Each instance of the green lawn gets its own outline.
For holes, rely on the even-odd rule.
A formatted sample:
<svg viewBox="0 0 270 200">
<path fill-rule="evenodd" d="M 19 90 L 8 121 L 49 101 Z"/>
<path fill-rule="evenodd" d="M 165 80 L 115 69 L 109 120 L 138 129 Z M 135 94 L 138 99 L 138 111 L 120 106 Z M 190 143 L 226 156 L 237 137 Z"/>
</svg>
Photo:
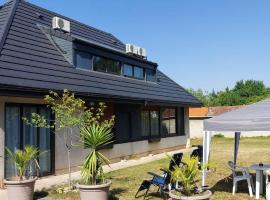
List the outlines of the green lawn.
<svg viewBox="0 0 270 200">
<path fill-rule="evenodd" d="M 230 171 L 227 167 L 227 161 L 233 159 L 233 150 L 234 140 L 226 138 L 213 138 L 211 148 L 211 159 L 217 166 L 217 174 L 212 174 L 208 176 L 208 182 L 214 195 L 212 199 L 217 200 L 242 200 L 255 199 L 249 197 L 246 182 L 240 185 L 238 193 L 233 197 L 231 194 L 231 189 L 232 185 L 230 180 L 226 182 L 223 178 L 231 175 Z M 106 175 L 113 181 L 110 200 L 116 199 L 127 200 L 134 199 L 134 195 L 142 180 L 150 178 L 150 176 L 146 173 L 149 171 L 159 173 L 159 169 L 168 165 L 168 159 L 163 159 L 142 165 L 128 168 L 112 172 Z M 270 163 L 270 137 L 257 137 L 255 138 L 241 138 L 238 163 L 239 165 L 248 166 L 253 163 L 257 163 L 261 162 L 266 163 Z M 79 195 L 76 193 L 70 193 L 63 195 L 56 194 L 55 190 L 50 190 L 37 194 L 37 196 L 46 196 L 55 199 L 79 199 Z M 148 199 L 163 199 L 159 196 L 152 193 L 150 194 Z M 201 144 L 201 140 L 193 140 L 191 144 Z M 157 188 L 153 188 L 151 192 L 155 192 Z"/>
</svg>

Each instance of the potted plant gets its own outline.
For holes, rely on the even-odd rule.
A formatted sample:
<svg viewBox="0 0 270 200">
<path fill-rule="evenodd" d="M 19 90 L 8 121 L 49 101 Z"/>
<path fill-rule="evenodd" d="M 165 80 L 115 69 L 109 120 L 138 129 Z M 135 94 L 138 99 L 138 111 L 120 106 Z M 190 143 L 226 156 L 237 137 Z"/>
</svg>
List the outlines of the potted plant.
<svg viewBox="0 0 270 200">
<path fill-rule="evenodd" d="M 27 170 L 28 170 L 32 163 L 37 157 L 39 153 L 38 149 L 32 146 L 27 146 L 22 150 L 17 150 L 13 152 L 9 149 L 6 146 L 6 152 L 10 159 L 14 162 L 17 174 L 17 176 L 4 180 L 4 182 L 7 188 L 8 198 L 10 200 L 18 200 L 16 199 L 25 200 L 32 200 L 33 198 L 34 188 L 35 182 L 37 178 L 32 176 L 29 174 L 27 174 Z"/>
<path fill-rule="evenodd" d="M 181 186 L 174 190 L 170 190 L 169 195 L 172 200 L 205 200 L 209 199 L 212 195 L 211 191 L 209 190 L 204 190 L 196 185 L 199 181 L 201 172 L 198 168 L 198 161 L 197 157 L 190 157 L 192 158 L 186 160 L 184 165 L 182 166 L 175 166 L 174 170 L 171 171 L 171 177 L 172 181 L 176 183 L 176 185 L 180 185 Z M 201 170 L 208 169 L 209 169 L 209 164 L 205 164 L 201 166 Z"/>
<path fill-rule="evenodd" d="M 98 108 L 96 109 L 95 116 L 91 110 L 90 110 L 83 113 L 84 117 L 84 125 L 80 130 L 80 145 L 85 148 L 89 148 L 89 151 L 86 156 L 81 171 L 82 180 L 77 186 L 80 192 L 80 196 L 82 200 L 107 200 L 108 198 L 109 188 L 111 184 L 111 181 L 105 179 L 103 169 L 102 167 L 104 164 L 109 165 L 109 160 L 99 151 L 111 143 L 113 138 L 112 130 L 114 123 L 114 115 L 108 120 L 103 120 L 102 118 L 105 107 L 106 104 L 100 103 Z"/>
</svg>

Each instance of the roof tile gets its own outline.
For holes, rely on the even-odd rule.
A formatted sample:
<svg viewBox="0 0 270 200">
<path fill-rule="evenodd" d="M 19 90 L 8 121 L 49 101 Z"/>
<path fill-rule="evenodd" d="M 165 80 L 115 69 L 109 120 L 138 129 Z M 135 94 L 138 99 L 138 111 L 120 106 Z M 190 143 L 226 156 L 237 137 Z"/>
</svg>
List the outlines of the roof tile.
<svg viewBox="0 0 270 200">
<path fill-rule="evenodd" d="M 155 102 L 173 103 L 180 105 L 200 105 L 199 101 L 180 86 L 160 71 L 157 74 L 159 81 L 154 83 L 113 75 L 92 71 L 84 71 L 76 69 L 63 55 L 59 50 L 42 31 L 38 26 L 40 25 L 50 27 L 53 16 L 61 17 L 71 21 L 71 36 L 77 36 L 96 43 L 124 53 L 126 48 L 123 43 L 111 34 L 94 28 L 60 15 L 21 0 L 13 0 L 12 2 L 19 2 L 16 7 L 16 11 L 14 17 L 8 17 L 4 20 L 12 20 L 11 26 L 5 39 L 1 50 L 0 65 L 0 85 L 4 86 L 26 88 L 32 88 L 44 90 L 60 90 L 67 89 L 76 92 L 94 96 L 119 98 Z M 9 3 L 0 9 L 0 19 L 2 9 L 9 6 Z M 147 62 L 150 66 L 156 63 Z M 55 35 L 62 36 L 55 31 Z"/>
</svg>

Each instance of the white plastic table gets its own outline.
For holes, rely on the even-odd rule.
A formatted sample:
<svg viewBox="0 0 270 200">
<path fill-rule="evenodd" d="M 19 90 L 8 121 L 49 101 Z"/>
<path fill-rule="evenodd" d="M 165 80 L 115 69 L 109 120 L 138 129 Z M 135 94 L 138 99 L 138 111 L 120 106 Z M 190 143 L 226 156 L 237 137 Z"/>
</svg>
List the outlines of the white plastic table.
<svg viewBox="0 0 270 200">
<path fill-rule="evenodd" d="M 256 191 L 255 193 L 256 199 L 259 199 L 261 193 L 262 194 L 263 192 L 263 171 L 269 170 L 270 168 L 270 164 L 264 164 L 263 166 L 259 166 L 259 164 L 254 164 L 250 166 L 250 169 L 255 170 L 256 170 Z"/>
</svg>

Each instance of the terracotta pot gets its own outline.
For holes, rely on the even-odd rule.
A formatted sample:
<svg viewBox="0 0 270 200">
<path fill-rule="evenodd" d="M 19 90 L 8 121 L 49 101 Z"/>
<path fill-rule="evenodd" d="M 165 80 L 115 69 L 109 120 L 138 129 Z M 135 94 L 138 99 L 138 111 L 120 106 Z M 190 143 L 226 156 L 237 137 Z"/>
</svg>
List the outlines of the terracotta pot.
<svg viewBox="0 0 270 200">
<path fill-rule="evenodd" d="M 36 178 L 31 178 L 33 179 L 21 180 L 22 181 L 14 180 L 10 179 L 4 180 L 4 183 L 7 188 L 8 200 L 33 200 L 34 190 L 35 181 L 38 179 Z"/>
<path fill-rule="evenodd" d="M 174 190 L 170 191 L 169 194 L 170 198 L 171 196 L 171 200 L 207 200 L 211 198 L 212 194 L 213 193 L 209 190 L 207 190 L 198 195 L 194 196 L 180 196 L 173 194 L 173 192 Z"/>
<path fill-rule="evenodd" d="M 112 182 L 109 179 L 106 183 L 97 185 L 84 185 L 78 184 L 77 187 L 78 187 L 80 192 L 80 196 L 81 200 L 108 200 L 109 190 L 110 186 Z"/>
</svg>

